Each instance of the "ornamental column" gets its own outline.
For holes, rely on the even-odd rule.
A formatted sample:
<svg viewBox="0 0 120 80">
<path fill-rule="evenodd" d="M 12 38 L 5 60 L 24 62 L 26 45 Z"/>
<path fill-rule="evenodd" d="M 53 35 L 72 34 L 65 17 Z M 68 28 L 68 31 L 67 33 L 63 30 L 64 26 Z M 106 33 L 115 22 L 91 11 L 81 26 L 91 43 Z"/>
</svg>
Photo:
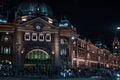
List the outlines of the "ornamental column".
<svg viewBox="0 0 120 80">
<path fill-rule="evenodd" d="M 54 60 L 55 64 L 53 65 L 57 66 L 60 66 L 60 56 L 59 52 L 60 48 L 60 42 L 59 44 L 60 40 L 59 42 L 60 39 L 57 31 L 55 34 L 55 38 L 54 41 L 55 39 L 54 43 L 55 41 L 54 46 L 54 58 L 55 62 Z"/>
</svg>

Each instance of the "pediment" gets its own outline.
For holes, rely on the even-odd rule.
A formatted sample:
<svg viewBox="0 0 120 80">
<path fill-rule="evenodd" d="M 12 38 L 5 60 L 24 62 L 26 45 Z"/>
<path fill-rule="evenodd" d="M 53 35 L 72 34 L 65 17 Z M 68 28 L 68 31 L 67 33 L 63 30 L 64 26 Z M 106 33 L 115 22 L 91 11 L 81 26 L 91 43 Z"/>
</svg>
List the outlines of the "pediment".
<svg viewBox="0 0 120 80">
<path fill-rule="evenodd" d="M 43 19 L 39 17 L 25 22 L 20 23 L 20 26 L 26 28 L 34 28 L 34 27 L 39 25 L 40 26 L 42 26 L 43 29 L 49 29 L 53 28 L 51 29 L 55 28 L 55 26 L 49 23 Z M 38 28 L 39 28 L 39 27 L 38 27 Z"/>
</svg>

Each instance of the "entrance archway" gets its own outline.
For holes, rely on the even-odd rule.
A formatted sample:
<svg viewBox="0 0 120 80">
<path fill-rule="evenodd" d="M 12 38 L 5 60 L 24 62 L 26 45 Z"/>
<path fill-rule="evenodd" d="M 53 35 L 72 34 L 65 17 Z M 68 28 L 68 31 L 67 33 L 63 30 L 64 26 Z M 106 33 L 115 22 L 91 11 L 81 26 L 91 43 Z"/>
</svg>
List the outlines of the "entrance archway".
<svg viewBox="0 0 120 80">
<path fill-rule="evenodd" d="M 49 54 L 45 51 L 41 49 L 34 49 L 30 51 L 26 54 L 25 59 L 24 66 L 25 72 L 30 73 L 43 73 L 41 74 L 45 73 L 45 74 L 50 71 L 50 64 L 51 66 L 50 58 Z"/>
</svg>

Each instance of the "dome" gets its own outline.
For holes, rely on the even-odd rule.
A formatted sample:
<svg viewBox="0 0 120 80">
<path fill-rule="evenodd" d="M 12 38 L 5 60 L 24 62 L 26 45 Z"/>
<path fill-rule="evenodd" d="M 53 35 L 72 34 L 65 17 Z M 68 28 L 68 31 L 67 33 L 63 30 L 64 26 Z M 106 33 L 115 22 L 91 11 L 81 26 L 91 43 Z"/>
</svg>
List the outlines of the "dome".
<svg viewBox="0 0 120 80">
<path fill-rule="evenodd" d="M 45 4 L 45 3 L 38 1 L 32 0 L 34 1 L 30 0 L 22 3 L 21 3 L 17 9 L 16 14 L 17 17 L 20 16 L 32 15 L 37 16 L 46 16 L 47 15 L 49 17 L 53 17 L 53 13 L 50 7 Z"/>
</svg>

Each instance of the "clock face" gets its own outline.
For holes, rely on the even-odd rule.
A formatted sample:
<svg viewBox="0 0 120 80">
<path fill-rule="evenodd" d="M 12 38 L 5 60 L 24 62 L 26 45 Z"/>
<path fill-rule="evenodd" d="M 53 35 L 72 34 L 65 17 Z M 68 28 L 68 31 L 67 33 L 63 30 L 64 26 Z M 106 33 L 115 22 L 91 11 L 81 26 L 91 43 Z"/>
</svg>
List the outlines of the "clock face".
<svg viewBox="0 0 120 80">
<path fill-rule="evenodd" d="M 43 28 L 39 25 L 36 25 L 35 28 L 36 31 L 41 31 L 42 29 Z"/>
<path fill-rule="evenodd" d="M 41 30 L 41 26 L 39 25 L 37 25 L 36 28 L 37 30 Z"/>
</svg>

